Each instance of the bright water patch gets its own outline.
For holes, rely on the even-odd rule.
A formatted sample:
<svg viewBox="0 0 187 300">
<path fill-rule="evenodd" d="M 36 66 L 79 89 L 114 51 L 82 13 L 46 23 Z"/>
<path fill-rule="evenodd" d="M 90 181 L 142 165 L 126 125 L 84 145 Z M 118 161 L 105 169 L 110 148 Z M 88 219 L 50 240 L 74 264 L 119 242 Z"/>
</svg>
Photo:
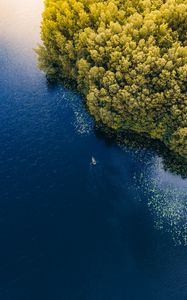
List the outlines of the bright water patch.
<svg viewBox="0 0 187 300">
<path fill-rule="evenodd" d="M 115 141 L 119 148 L 123 151 L 124 155 L 131 157 L 136 162 L 139 167 L 139 170 L 132 171 L 133 183 L 128 185 L 129 191 L 136 190 L 136 198 L 138 202 L 146 204 L 153 218 L 155 229 L 161 231 L 169 236 L 169 238 L 173 240 L 174 245 L 182 245 L 187 246 L 187 178 L 181 178 L 181 176 L 171 172 L 166 168 L 167 164 L 175 171 L 175 161 L 169 161 L 165 161 L 163 157 L 156 154 L 154 150 L 145 147 L 141 145 L 141 138 L 139 138 L 140 144 L 136 140 L 130 138 L 124 134 L 117 136 Z M 119 181 L 126 177 L 122 174 L 121 174 Z M 118 170 L 122 170 L 122 166 L 118 166 Z M 181 165 L 178 165 L 180 171 Z"/>
<path fill-rule="evenodd" d="M 187 180 L 179 180 L 179 176 L 172 175 L 169 172 L 163 171 L 162 159 L 158 158 L 154 158 L 154 162 L 148 163 L 145 171 L 138 176 L 134 175 L 135 188 L 139 196 L 139 199 L 143 198 L 146 199 L 149 209 L 153 216 L 156 229 L 161 230 L 166 232 L 170 235 L 173 240 L 175 245 L 187 245 Z"/>
<path fill-rule="evenodd" d="M 76 133 L 79 135 L 84 135 L 86 136 L 90 134 L 93 130 L 93 120 L 86 110 L 86 109 L 83 105 L 83 101 L 80 96 L 77 95 L 77 93 L 74 93 L 70 91 L 69 90 L 69 94 L 71 94 L 71 96 L 66 98 L 67 104 L 72 111 L 73 113 L 73 119 L 72 123 Z"/>
</svg>

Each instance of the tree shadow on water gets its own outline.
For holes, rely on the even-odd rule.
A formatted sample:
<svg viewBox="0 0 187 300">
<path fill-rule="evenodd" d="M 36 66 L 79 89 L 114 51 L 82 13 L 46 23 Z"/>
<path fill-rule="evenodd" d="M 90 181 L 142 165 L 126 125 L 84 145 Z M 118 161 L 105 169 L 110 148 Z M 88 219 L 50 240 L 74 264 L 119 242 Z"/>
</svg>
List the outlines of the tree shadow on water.
<svg viewBox="0 0 187 300">
<path fill-rule="evenodd" d="M 121 131 L 116 132 L 106 127 L 101 124 L 96 124 L 95 129 L 95 133 L 98 138 L 105 139 L 106 143 L 110 145 L 116 144 L 127 149 L 132 150 L 140 151 L 144 149 L 150 151 L 155 154 L 162 158 L 163 167 L 165 171 L 169 171 L 174 174 L 179 175 L 185 180 L 187 177 L 187 160 L 179 155 L 168 149 L 163 143 L 158 140 L 152 139 L 146 135 L 140 134 L 130 131 Z"/>
</svg>

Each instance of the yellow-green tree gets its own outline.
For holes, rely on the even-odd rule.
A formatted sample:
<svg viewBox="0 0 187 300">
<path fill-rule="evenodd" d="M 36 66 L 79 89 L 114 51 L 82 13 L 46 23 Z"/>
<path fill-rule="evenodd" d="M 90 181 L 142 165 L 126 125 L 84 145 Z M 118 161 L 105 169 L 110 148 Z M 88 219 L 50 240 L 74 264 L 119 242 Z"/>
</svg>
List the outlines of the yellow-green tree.
<svg viewBox="0 0 187 300">
<path fill-rule="evenodd" d="M 50 0 L 46 0 L 42 26 L 42 35 L 43 45 L 38 49 L 39 57 L 39 64 L 49 77 L 58 75 L 61 79 L 71 80 L 77 83 L 77 87 L 85 97 L 88 108 L 95 119 L 116 130 L 129 129 L 139 132 L 148 134 L 152 137 L 160 139 L 173 150 L 187 157 L 187 0 Z"/>
</svg>

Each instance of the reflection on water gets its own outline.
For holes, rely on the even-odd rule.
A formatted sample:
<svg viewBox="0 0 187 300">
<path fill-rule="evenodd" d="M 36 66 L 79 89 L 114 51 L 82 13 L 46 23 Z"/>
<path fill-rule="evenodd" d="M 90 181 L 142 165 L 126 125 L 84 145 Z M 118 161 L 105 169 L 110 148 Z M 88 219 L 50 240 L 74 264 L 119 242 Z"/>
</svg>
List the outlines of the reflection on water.
<svg viewBox="0 0 187 300">
<path fill-rule="evenodd" d="M 10 41 L 12 45 L 16 46 L 16 43 L 21 43 L 23 48 L 27 43 L 27 47 L 31 45 L 34 47 L 37 40 L 39 43 L 39 35 L 40 33 L 38 29 L 40 27 L 41 13 L 43 6 L 43 0 L 9 0 L 3 1 L 5 0 L 0 0 L 0 37 Z"/>
<path fill-rule="evenodd" d="M 187 180 L 179 180 L 178 176 L 173 175 L 164 171 L 162 161 L 160 158 L 154 158 L 152 164 L 148 163 L 145 171 L 141 173 L 138 177 L 134 175 L 135 188 L 141 200 L 141 196 L 146 197 L 147 204 L 153 217 L 155 226 L 158 230 L 161 230 L 169 233 L 174 242 L 175 245 L 187 245 Z"/>
<path fill-rule="evenodd" d="M 108 128 L 102 126 L 102 125 L 98 124 L 96 128 L 95 132 L 98 137 L 105 138 L 111 144 L 115 143 L 123 150 L 127 151 L 127 149 L 140 161 L 145 160 L 145 153 L 146 155 L 146 159 L 150 161 L 151 164 L 157 162 L 157 166 L 159 160 L 160 170 L 167 177 L 172 175 L 170 174 L 175 174 L 180 176 L 175 176 L 175 182 L 178 178 L 179 184 L 181 181 L 181 177 L 187 180 L 187 160 L 171 151 L 161 142 L 156 140 L 151 139 L 146 136 L 132 132 L 119 132 L 117 133 Z"/>
<path fill-rule="evenodd" d="M 141 172 L 137 172 L 133 173 L 134 187 L 137 193 L 137 198 L 141 201 L 146 199 L 146 202 L 153 217 L 155 226 L 157 229 L 168 233 L 173 240 L 175 245 L 187 245 L 187 161 L 171 152 L 161 143 L 130 132 L 116 134 L 110 130 L 99 126 L 99 130 L 95 133 L 103 138 L 108 138 L 109 143 L 116 143 L 125 153 L 130 152 L 138 163 L 144 165 Z"/>
<path fill-rule="evenodd" d="M 77 101 L 77 96 L 78 98 L 77 94 L 75 97 L 71 99 L 71 103 L 68 104 L 70 105 L 74 115 L 73 125 L 77 133 L 81 135 L 89 135 L 92 131 L 93 133 L 93 121 L 85 110 L 84 111 L 82 106 L 82 102 L 81 98 L 80 101 Z"/>
</svg>

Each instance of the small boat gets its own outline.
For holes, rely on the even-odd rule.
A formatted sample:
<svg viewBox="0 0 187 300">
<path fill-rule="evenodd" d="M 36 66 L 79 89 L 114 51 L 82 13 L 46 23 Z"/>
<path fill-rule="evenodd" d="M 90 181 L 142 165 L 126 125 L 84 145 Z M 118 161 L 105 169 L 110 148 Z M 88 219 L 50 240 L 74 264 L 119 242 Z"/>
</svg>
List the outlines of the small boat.
<svg viewBox="0 0 187 300">
<path fill-rule="evenodd" d="M 97 163 L 95 158 L 93 157 L 92 156 L 91 163 L 92 165 L 96 165 Z"/>
</svg>

